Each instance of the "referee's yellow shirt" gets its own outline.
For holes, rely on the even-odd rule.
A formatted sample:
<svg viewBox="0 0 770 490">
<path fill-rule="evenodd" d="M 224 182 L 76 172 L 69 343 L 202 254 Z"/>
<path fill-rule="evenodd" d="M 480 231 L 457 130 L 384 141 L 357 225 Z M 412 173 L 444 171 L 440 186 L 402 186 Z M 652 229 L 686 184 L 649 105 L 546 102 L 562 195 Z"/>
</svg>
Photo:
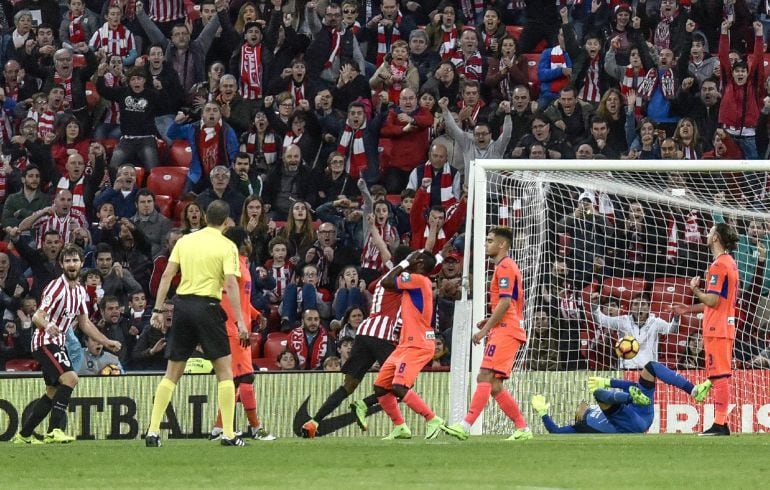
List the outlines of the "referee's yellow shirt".
<svg viewBox="0 0 770 490">
<path fill-rule="evenodd" d="M 239 255 L 235 244 L 215 228 L 206 227 L 198 231 L 184 236 L 178 240 L 172 251 L 169 261 L 179 264 L 181 273 L 181 282 L 175 293 L 181 295 L 192 295 L 203 296 L 221 299 L 225 275 L 229 274 L 240 277 Z"/>
</svg>

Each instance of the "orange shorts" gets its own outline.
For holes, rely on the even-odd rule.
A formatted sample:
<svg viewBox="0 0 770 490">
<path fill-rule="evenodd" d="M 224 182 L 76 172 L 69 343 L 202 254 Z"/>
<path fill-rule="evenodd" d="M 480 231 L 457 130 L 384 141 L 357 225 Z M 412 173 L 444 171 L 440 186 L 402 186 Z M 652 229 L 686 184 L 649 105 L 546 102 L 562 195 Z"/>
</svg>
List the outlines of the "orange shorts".
<svg viewBox="0 0 770 490">
<path fill-rule="evenodd" d="M 433 357 L 435 351 L 434 347 L 427 348 L 411 347 L 397 347 L 392 353 L 381 367 L 378 375 L 374 383 L 377 386 L 390 390 L 394 384 L 402 385 L 411 388 L 416 380 L 420 372 Z"/>
<path fill-rule="evenodd" d="M 251 346 L 242 347 L 237 332 L 234 336 L 230 333 L 227 334 L 231 352 L 231 362 L 233 377 L 236 377 L 254 373 L 254 369 L 252 365 L 251 356 Z"/>
<path fill-rule="evenodd" d="M 494 372 L 497 378 L 507 379 L 511 373 L 517 353 L 523 342 L 509 335 L 503 335 L 499 334 L 495 335 L 495 330 L 488 336 L 481 365 L 481 369 L 486 369 Z"/>
<path fill-rule="evenodd" d="M 710 337 L 703 337 L 703 341 L 706 359 L 706 371 L 707 377 L 711 377 L 731 374 L 732 370 L 733 348 L 734 340 L 730 338 Z"/>
</svg>

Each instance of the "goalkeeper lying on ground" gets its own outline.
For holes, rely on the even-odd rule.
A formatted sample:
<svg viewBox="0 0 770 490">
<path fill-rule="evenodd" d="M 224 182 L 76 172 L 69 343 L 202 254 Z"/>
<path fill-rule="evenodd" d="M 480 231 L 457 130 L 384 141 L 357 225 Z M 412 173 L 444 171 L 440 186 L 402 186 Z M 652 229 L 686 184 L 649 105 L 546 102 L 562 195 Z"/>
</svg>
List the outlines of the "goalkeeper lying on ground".
<svg viewBox="0 0 770 490">
<path fill-rule="evenodd" d="M 656 379 L 680 389 L 691 395 L 698 402 L 702 402 L 708 394 L 712 384 L 709 380 L 694 386 L 690 381 L 660 363 L 652 361 L 647 363 L 642 370 L 638 382 L 597 377 L 589 377 L 588 386 L 598 404 L 589 406 L 582 401 L 576 412 L 574 424 L 559 427 L 548 414 L 549 405 L 542 395 L 534 395 L 531 401 L 533 409 L 538 413 L 549 433 L 561 434 L 582 433 L 645 433 L 652 423 L 654 415 L 653 405 Z"/>
</svg>

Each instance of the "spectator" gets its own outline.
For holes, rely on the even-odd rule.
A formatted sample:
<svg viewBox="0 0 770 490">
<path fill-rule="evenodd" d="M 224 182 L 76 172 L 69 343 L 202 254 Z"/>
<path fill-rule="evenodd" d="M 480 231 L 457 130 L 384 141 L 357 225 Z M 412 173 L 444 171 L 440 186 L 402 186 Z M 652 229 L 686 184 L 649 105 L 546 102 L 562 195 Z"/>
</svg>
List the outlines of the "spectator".
<svg viewBox="0 0 770 490">
<path fill-rule="evenodd" d="M 269 242 L 268 247 L 271 258 L 264 263 L 265 268 L 269 270 L 269 275 L 275 279 L 275 285 L 273 289 L 268 291 L 266 295 L 271 304 L 278 304 L 282 302 L 284 293 L 289 284 L 294 273 L 294 264 L 288 260 L 287 247 L 288 243 L 282 236 L 277 236 Z"/>
<path fill-rule="evenodd" d="M 206 227 L 207 223 L 203 209 L 199 203 L 195 201 L 190 201 L 183 207 L 181 219 L 182 223 L 181 234 L 187 234 L 192 233 Z"/>
<path fill-rule="evenodd" d="M 296 369 L 307 370 L 316 370 L 322 367 L 323 361 L 328 354 L 329 342 L 329 335 L 325 328 L 321 325 L 321 320 L 318 310 L 309 306 L 302 311 L 302 324 L 292 330 L 289 334 L 289 338 L 287 349 L 296 354 L 299 361 Z"/>
<path fill-rule="evenodd" d="M 114 214 L 120 218 L 130 218 L 136 214 L 136 199 L 139 189 L 136 184 L 136 169 L 131 163 L 124 163 L 117 169 L 114 181 L 112 186 L 104 188 L 93 202 L 95 207 L 98 208 L 105 203 L 111 203 L 114 209 Z"/>
<path fill-rule="evenodd" d="M 13 19 L 15 28 L 11 34 L 12 52 L 18 52 L 23 51 L 28 40 L 32 40 L 34 35 L 33 28 L 33 17 L 30 10 L 20 9 L 15 12 Z M 16 56 L 15 53 L 11 56 Z"/>
<path fill-rule="evenodd" d="M 36 247 L 41 248 L 44 236 L 48 230 L 56 230 L 67 244 L 72 241 L 78 229 L 87 229 L 87 220 L 84 214 L 73 208 L 73 200 L 72 193 L 68 190 L 58 190 L 54 199 L 53 205 L 36 211 L 21 221 L 18 227 L 19 232 L 35 229 L 36 235 Z"/>
<path fill-rule="evenodd" d="M 450 58 L 451 63 L 456 67 L 458 76 L 464 81 L 471 80 L 481 83 L 485 80 L 487 71 L 487 65 L 485 60 L 479 50 L 479 43 L 478 36 L 475 30 L 469 26 L 465 26 L 459 40 L 458 48 L 454 50 L 453 54 Z"/>
<path fill-rule="evenodd" d="M 122 305 L 126 303 L 121 303 L 117 297 L 106 294 L 101 301 L 99 307 L 101 314 L 101 320 L 96 324 L 100 331 L 108 338 L 112 340 L 118 340 L 121 344 L 121 349 L 117 352 L 117 356 L 123 366 L 127 366 L 130 361 L 130 355 L 133 349 L 134 344 L 134 340 L 129 333 L 130 324 L 121 314 Z"/>
<path fill-rule="evenodd" d="M 31 350 L 33 329 L 32 318 L 38 307 L 38 302 L 33 296 L 29 295 L 21 299 L 21 304 L 20 308 L 13 312 L 11 320 L 15 328 L 11 328 L 7 321 L 5 327 L 5 332 L 10 338 L 14 348 L 14 356 L 17 358 L 31 358 Z"/>
<path fill-rule="evenodd" d="M 204 106 L 201 122 L 190 123 L 184 124 L 190 118 L 182 112 L 178 113 L 173 124 L 169 127 L 168 136 L 175 140 L 181 139 L 186 140 L 192 149 L 192 161 L 188 178 L 187 187 L 197 193 L 202 192 L 213 184 L 208 177 L 216 166 L 224 166 L 226 171 L 238 152 L 238 140 L 234 131 L 227 123 L 223 122 L 220 107 L 216 102 L 208 102 Z M 235 210 L 231 209 L 231 214 L 236 213 L 240 210 L 240 205 Z"/>
<path fill-rule="evenodd" d="M 409 62 L 417 69 L 419 77 L 419 85 L 422 86 L 428 79 L 441 61 L 441 57 L 433 50 L 428 48 L 429 37 L 425 30 L 419 29 L 415 29 L 410 33 L 409 40 L 409 52 L 410 50 Z"/>
<path fill-rule="evenodd" d="M 594 111 L 593 106 L 589 103 L 579 99 L 575 88 L 571 85 L 567 85 L 559 91 L 559 98 L 545 109 L 544 114 L 549 117 L 555 127 L 564 132 L 567 141 L 574 147 L 587 136 L 586 129 L 589 125 Z"/>
<path fill-rule="evenodd" d="M 10 227 L 17 227 L 26 218 L 49 205 L 50 198 L 40 190 L 40 182 L 41 174 L 39 168 L 32 164 L 28 164 L 22 172 L 22 189 L 18 192 L 8 196 L 3 206 L 2 217 L 2 224 L 3 228 Z"/>
<path fill-rule="evenodd" d="M 134 224 L 135 228 L 138 232 L 142 233 L 151 246 L 151 258 L 155 257 L 160 253 L 167 235 L 172 226 L 171 221 L 156 210 L 155 205 L 155 196 L 153 192 L 148 189 L 141 189 L 136 194 L 136 203 L 137 213 L 129 220 Z"/>
<path fill-rule="evenodd" d="M 97 72 L 97 89 L 102 96 L 119 104 L 121 125 L 121 138 L 113 153 L 110 164 L 115 170 L 127 161 L 140 160 L 146 170 L 150 170 L 158 165 L 158 156 L 155 135 L 157 131 L 155 124 L 155 112 L 160 103 L 163 88 L 162 83 L 158 78 L 152 80 L 152 88 L 146 88 L 147 74 L 142 68 L 132 68 L 127 74 L 128 83 L 126 87 L 107 87 L 104 78 L 107 68 L 107 64 L 101 64 Z"/>
<path fill-rule="evenodd" d="M 268 219 L 264 210 L 263 201 L 256 195 L 251 195 L 244 200 L 240 221 L 240 226 L 244 228 L 248 233 L 252 246 L 252 251 L 249 260 L 251 264 L 255 264 L 260 266 L 265 263 L 268 257 L 268 244 L 275 233 L 276 229 L 276 225 L 274 221 Z"/>
<path fill-rule="evenodd" d="M 337 287 L 332 306 L 334 313 L 334 318 L 342 323 L 336 326 L 332 322 L 331 327 L 332 332 L 338 338 L 348 335 L 351 336 L 355 336 L 355 328 L 363 319 L 366 315 L 363 312 L 371 301 L 371 295 L 366 288 L 367 284 L 363 279 L 359 279 L 358 268 L 353 265 L 344 267 L 337 279 Z M 346 325 L 350 320 L 350 310 L 355 307 L 358 307 L 361 318 L 353 327 L 352 335 L 348 332 L 342 335 L 337 335 L 338 331 Z"/>
<path fill-rule="evenodd" d="M 680 355 L 677 365 L 677 369 L 703 369 L 705 366 L 705 351 L 703 345 L 703 340 L 702 336 L 699 332 L 690 335 L 687 339 L 685 352 Z"/>
<path fill-rule="evenodd" d="M 77 119 L 71 116 L 59 120 L 56 125 L 57 127 L 51 150 L 51 156 L 54 162 L 56 171 L 62 175 L 66 175 L 66 163 L 69 156 L 74 153 L 78 153 L 82 157 L 82 161 L 88 160 L 89 147 L 91 143 Z"/>
<path fill-rule="evenodd" d="M 295 145 L 291 145 L 285 150 L 281 165 L 276 165 L 265 181 L 263 195 L 267 207 L 266 211 L 271 211 L 271 217 L 276 220 L 291 220 L 290 209 L 300 202 L 304 205 L 304 201 L 312 197 L 312 179 L 310 169 L 302 163 L 302 156 L 299 147 Z"/>
<path fill-rule="evenodd" d="M 169 146 L 173 143 L 166 134 L 183 102 L 185 93 L 180 81 L 178 72 L 174 70 L 173 66 L 167 62 L 163 46 L 159 44 L 153 44 L 149 49 L 146 62 L 144 62 L 148 81 L 158 79 L 165 89 L 164 93 L 155 110 L 155 124 L 160 136 Z"/>
<path fill-rule="evenodd" d="M 136 2 L 136 13 L 137 19 L 152 43 L 162 44 L 166 52 L 166 58 L 172 65 L 174 69 L 179 75 L 179 80 L 185 93 L 188 93 L 195 83 L 203 82 L 206 78 L 205 73 L 205 59 L 216 33 L 220 25 L 218 17 L 211 19 L 192 43 L 189 29 L 183 24 L 175 25 L 171 30 L 171 37 L 170 41 L 147 15 L 144 10 L 142 2 Z"/>
<path fill-rule="evenodd" d="M 284 350 L 277 356 L 276 363 L 279 370 L 286 371 L 293 371 L 299 369 L 299 359 L 296 353 L 289 350 Z"/>
<path fill-rule="evenodd" d="M 54 229 L 48 229 L 42 233 L 41 247 L 33 247 L 25 240 L 20 240 L 19 227 L 5 230 L 16 249 L 32 271 L 33 280 L 31 294 L 34 298 L 39 298 L 47 284 L 62 274 L 62 269 L 58 260 L 60 251 L 63 247 L 63 242 L 60 233 Z"/>
<path fill-rule="evenodd" d="M 617 89 L 611 88 L 604 93 L 597 109 L 596 115 L 601 117 L 607 122 L 608 128 L 607 140 L 609 146 L 616 149 L 622 153 L 627 151 L 628 144 L 626 138 L 626 123 L 634 114 L 635 102 L 632 97 L 640 95 L 629 92 L 628 97 L 630 107 L 624 107 L 622 94 Z M 653 122 L 657 124 L 654 118 L 650 117 Z"/>
<path fill-rule="evenodd" d="M 573 71 L 573 63 L 569 54 L 566 50 L 565 40 L 563 28 L 559 28 L 558 35 L 558 45 L 543 51 L 538 62 L 538 78 L 541 84 L 540 89 L 540 98 L 537 103 L 541 107 L 547 107 L 552 101 L 558 97 L 559 91 L 570 83 L 570 79 Z"/>
<path fill-rule="evenodd" d="M 339 337 L 337 344 L 337 350 L 340 360 L 341 366 L 344 366 L 346 362 L 350 359 L 350 355 L 352 350 L 354 339 L 353 337 Z"/>
<path fill-rule="evenodd" d="M 563 132 L 555 127 L 551 127 L 551 120 L 543 112 L 539 112 L 533 116 L 531 124 L 531 133 L 524 135 L 516 145 L 510 155 L 515 158 L 521 158 L 525 153 L 530 151 L 532 146 L 536 144 L 541 145 L 550 159 L 572 158 L 573 154 L 572 149 L 566 140 Z"/>
<path fill-rule="evenodd" d="M 152 326 L 146 329 L 141 333 L 134 346 L 131 356 L 133 370 L 148 370 L 161 371 L 165 369 L 167 362 L 165 356 L 165 350 L 167 342 L 167 336 L 171 327 L 173 317 L 174 305 L 172 301 L 168 301 L 163 305 L 164 315 L 164 322 L 160 327 Z"/>
<path fill-rule="evenodd" d="M 666 232 L 661 220 L 661 214 L 658 210 L 647 208 L 638 200 L 630 200 L 624 218 L 618 221 L 616 241 L 613 247 L 615 255 L 613 264 L 608 261 L 607 266 L 614 266 L 614 275 L 623 277 L 644 276 L 648 282 L 665 273 L 665 263 L 655 259 L 655 257 L 666 257 Z"/>
<path fill-rule="evenodd" d="M 544 4 L 536 0 L 525 0 L 525 13 L 527 21 L 521 34 L 520 41 L 521 52 L 528 53 L 534 52 L 536 46 L 543 40 L 550 46 L 556 45 L 559 26 L 559 13 L 555 3 L 547 2 Z"/>
<path fill-rule="evenodd" d="M 590 197 L 582 196 L 573 212 L 560 220 L 557 231 L 560 235 L 564 235 L 571 240 L 570 254 L 567 258 L 567 269 L 571 271 L 575 282 L 576 289 L 580 289 L 585 284 L 591 281 L 591 277 L 595 266 L 603 265 L 606 254 L 607 237 L 611 235 L 611 230 L 604 217 L 595 213 Z"/>
<path fill-rule="evenodd" d="M 178 228 L 173 228 L 166 234 L 166 240 L 164 249 L 154 258 L 149 287 L 149 293 L 153 298 L 156 296 L 161 277 L 168 263 L 169 258 L 177 241 L 183 236 L 183 232 Z M 169 290 L 168 296 L 172 298 L 181 279 L 181 275 L 177 274 L 172 281 Z M 139 293 L 135 292 L 132 297 Z"/>
<path fill-rule="evenodd" d="M 380 0 L 380 14 L 373 16 L 367 23 L 365 27 L 365 34 L 367 49 L 366 60 L 376 66 L 380 66 L 397 41 L 402 40 L 408 40 L 411 32 L 416 26 L 410 17 L 402 15 L 397 0 Z"/>
<path fill-rule="evenodd" d="M 360 248 L 344 242 L 338 239 L 337 230 L 334 224 L 330 222 L 324 222 L 319 225 L 317 232 L 317 238 L 311 247 L 304 256 L 304 263 L 312 263 L 317 266 L 319 275 L 319 286 L 332 291 L 335 286 L 334 281 L 339 275 L 345 266 L 356 263 Z"/>
<path fill-rule="evenodd" d="M 420 88 L 424 91 L 429 91 L 437 95 L 438 99 L 447 98 L 448 102 L 448 106 L 455 106 L 457 102 L 460 89 L 460 77 L 457 69 L 451 61 L 447 60 L 440 63 L 433 74 L 433 76 Z"/>
<path fill-rule="evenodd" d="M 14 13 L 25 12 L 30 16 L 31 25 L 39 26 L 43 24 L 52 25 L 56 23 L 61 17 L 61 13 L 58 5 L 55 0 L 22 0 L 15 3 L 14 9 Z"/>
<path fill-rule="evenodd" d="M 311 309 L 317 312 L 325 321 L 332 317 L 331 305 L 332 297 L 328 291 L 320 288 L 319 282 L 320 278 L 318 267 L 313 264 L 306 264 L 300 269 L 301 275 L 294 274 L 296 283 L 291 283 L 286 286 L 280 307 L 281 321 L 281 326 L 284 331 L 297 325 L 299 318 L 306 310 Z"/>
<path fill-rule="evenodd" d="M 390 213 L 388 203 L 383 200 L 372 204 L 372 212 L 369 214 L 366 206 L 363 212 L 367 212 L 364 234 L 365 238 L 360 259 L 361 269 L 361 276 L 367 284 L 379 277 L 388 269 L 387 264 L 391 261 L 392 252 L 398 244 L 400 235 L 398 229 L 389 222 Z"/>
<path fill-rule="evenodd" d="M 655 15 L 649 15 L 645 7 L 645 3 L 641 2 L 636 6 L 636 15 L 640 18 L 642 28 L 646 31 L 652 31 L 652 40 L 654 45 L 658 50 L 669 49 L 677 53 L 682 53 L 687 36 L 686 32 L 692 32 L 691 29 L 686 30 L 686 25 L 689 19 L 688 13 L 680 9 L 679 0 L 661 0 L 659 14 Z"/>
<path fill-rule="evenodd" d="M 99 52 L 108 58 L 114 55 L 121 57 L 124 66 L 133 66 L 138 54 L 133 34 L 121 23 L 122 11 L 121 7 L 113 4 L 107 7 L 106 22 L 93 35 L 89 41 L 89 46 L 91 50 Z"/>
<path fill-rule="evenodd" d="M 441 205 L 447 208 L 458 202 L 462 192 L 461 188 L 462 176 L 447 160 L 447 148 L 440 144 L 434 144 L 431 148 L 429 161 L 413 170 L 409 177 L 408 189 L 417 190 L 422 184 L 425 179 L 431 179 L 431 185 L 430 206 Z"/>
<path fill-rule="evenodd" d="M 87 216 L 87 204 L 93 203 L 95 194 L 104 177 L 105 171 L 105 163 L 104 150 L 100 143 L 95 143 L 92 152 L 99 154 L 94 159 L 94 165 L 90 168 L 90 172 L 86 173 L 86 166 L 83 157 L 78 153 L 73 151 L 67 158 L 66 167 L 66 171 L 58 180 L 56 187 L 56 191 L 68 190 L 72 195 L 72 210 Z"/>
<path fill-rule="evenodd" d="M 483 18 L 483 23 L 476 23 L 476 30 L 477 36 L 480 41 L 482 55 L 488 58 L 499 56 L 502 40 L 507 34 L 505 25 L 503 25 L 500 12 L 494 7 L 485 7 Z"/>
<path fill-rule="evenodd" d="M 111 368 L 117 369 L 119 374 L 124 374 L 125 371 L 118 356 L 104 349 L 103 345 L 86 336 L 86 349 L 84 353 L 84 361 L 81 367 L 78 371 L 78 375 L 90 375 L 94 376 L 115 374 Z"/>
<path fill-rule="evenodd" d="M 348 197 L 355 198 L 360 193 L 354 181 L 348 173 L 344 171 L 345 163 L 344 156 L 335 151 L 329 154 L 326 167 L 323 171 L 317 183 L 316 195 L 314 201 L 316 205 L 322 204 L 335 201 L 342 197 Z"/>
<path fill-rule="evenodd" d="M 12 266 L 8 253 L 0 252 L 0 317 L 13 315 L 21 306 L 21 300 L 29 294 L 29 285 L 16 266 Z"/>
<path fill-rule="evenodd" d="M 383 178 L 387 189 L 392 193 L 398 192 L 404 188 L 409 179 L 409 173 L 423 162 L 428 150 L 429 130 L 433 123 L 433 116 L 428 110 L 418 107 L 416 93 L 407 87 L 401 93 L 399 107 L 389 110 L 386 120 L 382 126 L 381 135 L 391 139 L 393 146 L 391 153 L 391 160 L 385 169 Z M 358 177 L 351 174 L 354 179 Z"/>
<path fill-rule="evenodd" d="M 64 48 L 73 49 L 73 46 L 82 42 L 88 42 L 94 34 L 97 28 L 99 21 L 95 14 L 86 8 L 84 0 L 68 0 L 68 4 L 69 10 L 61 21 L 59 29 L 59 38 Z"/>
<path fill-rule="evenodd" d="M 476 125 L 479 122 L 488 120 L 491 112 L 491 107 L 487 106 L 480 96 L 481 85 L 473 80 L 469 80 L 464 83 L 462 91 L 462 100 L 457 102 L 458 115 L 463 129 L 468 130 L 472 130 Z"/>
<path fill-rule="evenodd" d="M 448 240 L 457 232 L 465 217 L 467 203 L 465 199 L 461 199 L 457 204 L 447 210 L 441 206 L 429 206 L 430 184 L 427 179 L 423 179 L 422 185 L 417 191 L 410 215 L 412 234 L 410 245 L 413 249 L 424 249 L 435 254 L 442 249 Z"/>
<path fill-rule="evenodd" d="M 264 87 L 268 80 L 264 73 L 273 62 L 273 52 L 269 47 L 271 40 L 265 39 L 266 46 L 262 44 L 263 38 L 259 24 L 255 22 L 247 22 L 244 27 L 243 36 L 243 42 L 237 50 L 235 50 L 230 60 L 230 72 L 239 74 L 239 83 L 244 99 L 251 100 L 256 100 L 264 96 Z"/>
<path fill-rule="evenodd" d="M 356 64 L 359 73 L 365 73 L 364 59 L 353 29 L 341 30 L 341 9 L 339 5 L 332 3 L 327 6 L 322 25 L 315 11 L 315 3 L 306 6 L 305 17 L 312 40 L 306 51 L 304 58 L 307 62 L 307 72 L 312 77 L 317 77 L 328 89 L 336 84 L 340 76 L 340 69 L 346 64 Z"/>
<path fill-rule="evenodd" d="M 270 128 L 268 120 L 263 109 L 258 109 L 254 115 L 252 124 L 247 132 L 243 133 L 240 138 L 240 151 L 248 153 L 251 157 L 255 168 L 260 175 L 265 175 L 272 170 L 277 159 L 278 151 L 278 139 L 274 130 Z"/>
<path fill-rule="evenodd" d="M 142 286 L 138 283 L 130 271 L 126 270 L 121 263 L 113 259 L 113 251 L 109 244 L 101 243 L 96 246 L 95 253 L 95 259 L 96 267 L 103 279 L 103 286 L 105 297 L 110 296 L 116 297 L 121 305 L 127 304 L 128 299 L 131 294 L 142 290 Z"/>
<path fill-rule="evenodd" d="M 409 63 L 409 46 L 407 42 L 403 40 L 397 40 L 390 48 L 390 52 L 383 60 L 372 77 L 369 82 L 372 90 L 378 91 L 387 90 L 389 100 L 398 105 L 402 90 L 411 89 L 413 94 L 419 90 L 420 82 L 418 68 Z"/>
<path fill-rule="evenodd" d="M 152 308 L 148 307 L 148 303 L 146 298 L 146 294 L 143 292 L 136 292 L 130 295 L 128 308 L 124 315 L 130 324 L 128 333 L 136 340 L 145 328 L 149 328 Z"/>
<path fill-rule="evenodd" d="M 592 147 L 594 154 L 601 154 L 605 157 L 611 159 L 620 159 L 621 150 L 612 146 L 609 141 L 609 128 L 606 120 L 599 116 L 593 116 L 591 119 L 590 132 L 590 136 L 582 142 L 590 145 Z"/>
<path fill-rule="evenodd" d="M 218 101 L 221 105 L 220 108 L 222 115 L 222 119 L 234 130 L 236 134 L 241 134 L 249 128 L 251 115 L 255 110 L 255 102 L 244 98 L 237 92 L 238 88 L 236 78 L 232 75 L 227 74 L 222 76 L 220 80 Z"/>
<path fill-rule="evenodd" d="M 230 172 L 227 167 L 221 165 L 217 165 L 210 170 L 210 180 L 213 185 L 198 195 L 196 199 L 202 209 L 207 209 L 212 202 L 218 200 L 222 200 L 228 203 L 230 210 L 230 216 L 235 222 L 239 222 L 241 210 L 243 206 L 244 198 L 240 192 L 233 190 L 230 186 Z"/>
<path fill-rule="evenodd" d="M 426 367 L 433 370 L 447 370 L 451 364 L 450 353 L 445 343 L 444 335 L 436 334 L 435 345 L 435 349 L 433 357 Z"/>
<path fill-rule="evenodd" d="M 356 180 L 360 177 L 372 182 L 377 181 L 379 160 L 379 138 L 380 130 L 383 120 L 383 114 L 366 121 L 365 106 L 360 102 L 354 102 L 349 105 L 347 119 L 344 124 L 344 128 L 338 138 L 339 143 L 336 151 L 345 155 L 345 170 L 352 178 Z M 415 106 L 409 106 L 414 112 Z M 390 117 L 390 110 L 387 116 Z"/>
<path fill-rule="evenodd" d="M 341 361 L 339 357 L 333 355 L 324 359 L 322 367 L 322 370 L 326 372 L 339 372 L 341 369 Z"/>
<path fill-rule="evenodd" d="M 560 365 L 559 360 L 560 348 L 557 331 L 552 324 L 551 319 L 546 308 L 536 308 L 533 315 L 533 324 L 532 337 L 529 341 L 530 345 L 528 368 L 535 371 L 554 371 L 559 370 Z"/>
<path fill-rule="evenodd" d="M 720 111 L 720 105 L 722 94 L 719 89 L 719 80 L 713 76 L 700 83 L 700 90 L 695 94 L 690 93 L 691 88 L 695 87 L 692 80 L 684 79 L 681 88 L 677 95 L 676 103 L 677 113 L 687 114 L 694 120 L 702 139 L 703 151 L 714 149 L 712 143 L 718 124 L 718 115 Z"/>
<path fill-rule="evenodd" d="M 504 100 L 512 101 L 513 89 L 518 85 L 528 85 L 529 79 L 527 60 L 519 50 L 518 40 L 511 36 L 505 35 L 500 41 L 500 48 L 497 55 L 489 58 L 488 72 L 484 84 L 492 91 L 491 99 L 498 103 Z"/>
</svg>

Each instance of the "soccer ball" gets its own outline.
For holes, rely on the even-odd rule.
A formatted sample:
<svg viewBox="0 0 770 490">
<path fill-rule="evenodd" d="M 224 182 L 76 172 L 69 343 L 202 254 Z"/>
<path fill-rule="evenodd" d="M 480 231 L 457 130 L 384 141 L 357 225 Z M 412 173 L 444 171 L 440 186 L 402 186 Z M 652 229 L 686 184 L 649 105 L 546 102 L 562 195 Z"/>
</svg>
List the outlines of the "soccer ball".
<svg viewBox="0 0 770 490">
<path fill-rule="evenodd" d="M 100 371 L 100 375 L 102 376 L 121 375 L 121 372 L 118 366 L 114 364 L 110 364 L 106 366 Z"/>
<path fill-rule="evenodd" d="M 637 340 L 631 335 L 627 335 L 622 338 L 616 342 L 615 347 L 615 352 L 617 356 L 623 359 L 628 360 L 634 358 L 638 354 L 639 348 L 639 344 Z"/>
</svg>

